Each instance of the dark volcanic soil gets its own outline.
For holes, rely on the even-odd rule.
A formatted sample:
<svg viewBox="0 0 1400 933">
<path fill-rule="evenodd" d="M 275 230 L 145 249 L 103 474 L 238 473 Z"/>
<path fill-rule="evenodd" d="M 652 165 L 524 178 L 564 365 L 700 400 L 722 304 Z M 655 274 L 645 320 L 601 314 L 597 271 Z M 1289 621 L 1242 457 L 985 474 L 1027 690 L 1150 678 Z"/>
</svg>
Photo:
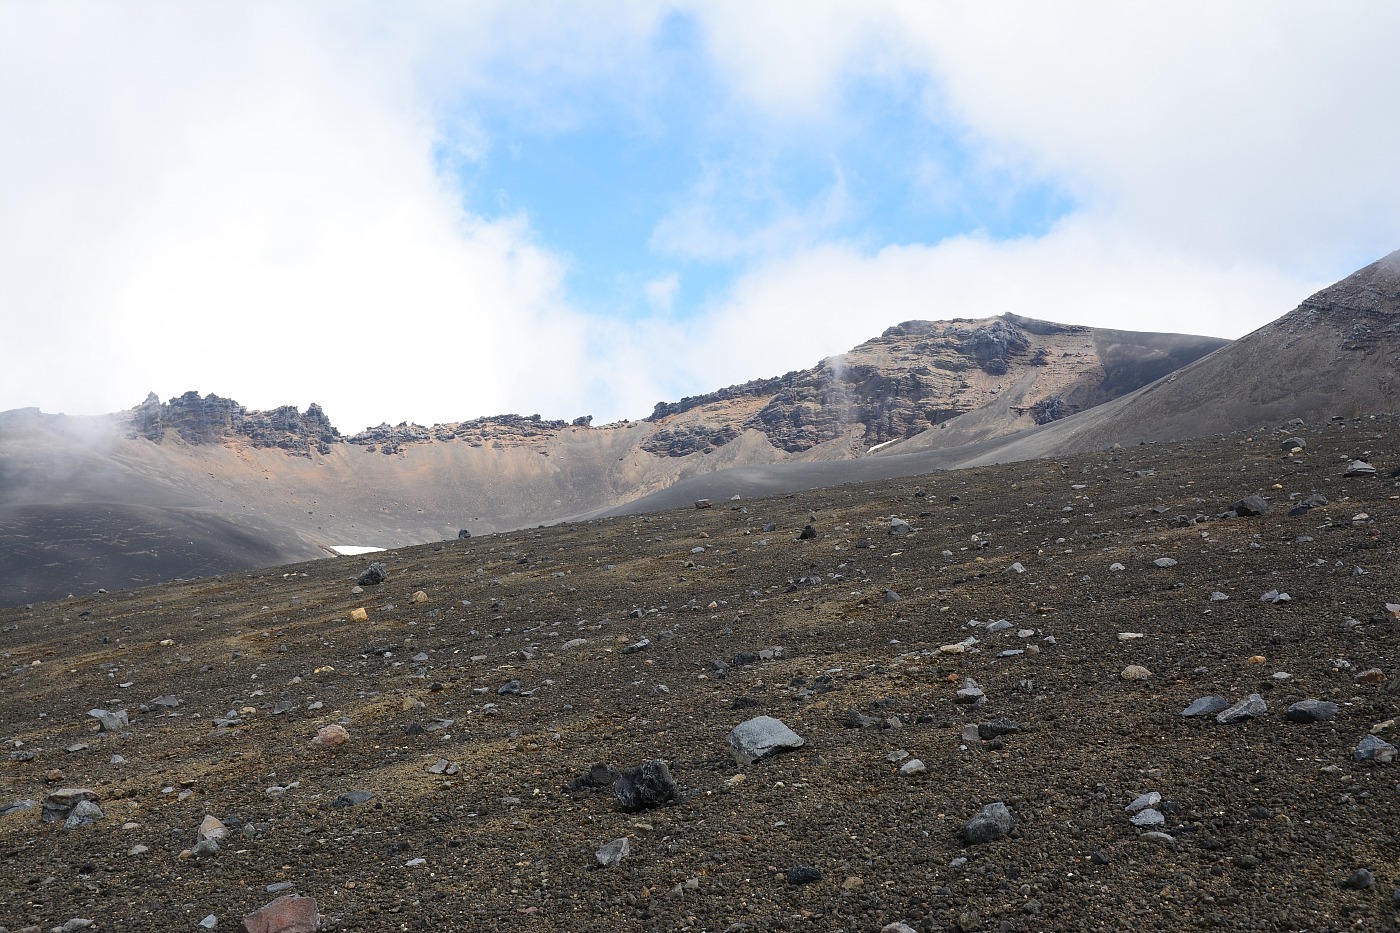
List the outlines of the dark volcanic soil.
<svg viewBox="0 0 1400 933">
<path fill-rule="evenodd" d="M 1396 745 L 1400 681 L 1398 550 L 1397 421 L 1365 419 L 965 471 L 421 546 L 387 554 L 388 581 L 351 592 L 369 558 L 347 558 L 0 611 L 0 808 L 68 786 L 94 789 L 105 817 L 69 831 L 40 821 L 39 806 L 0 817 L 0 925 L 49 929 L 81 917 L 108 931 L 196 930 L 209 913 L 230 930 L 280 882 L 319 901 L 325 930 L 875 930 L 896 920 L 926 930 L 1393 929 L 1400 881 L 1400 764 L 1356 763 L 1352 751 L 1371 730 Z M 565 790 L 598 760 L 622 769 L 656 757 L 668 761 L 684 800 L 638 813 L 621 813 L 611 790 Z M 805 747 L 744 767 L 730 758 L 724 737 L 739 722 L 766 713 L 804 736 Z M 1232 725 L 1178 715 L 1198 696 L 1265 699 L 1269 714 Z M 1004 801 L 1017 820 L 1010 837 L 971 846 L 959 838 L 964 822 L 990 801 Z M 182 857 L 207 814 L 233 829 L 216 854 Z M 1161 837 L 1133 824 L 1124 807 L 1151 790 L 1161 793 Z M 1305 697 L 1338 703 L 1336 719 L 1305 725 L 1285 720 L 1284 709 Z M 129 728 L 99 734 L 89 708 L 127 709 Z M 309 745 L 319 726 L 341 722 L 352 738 L 335 750 Z M 595 849 L 626 836 L 632 850 L 618 867 L 598 868 Z M 1262 517 L 1216 518 L 1250 493 L 1272 502 Z M 1013 719 L 1021 729 L 990 740 L 964 737 L 965 726 Z M 986 691 L 985 707 L 957 702 L 966 677 Z M 1315 492 L 1330 503 L 1294 517 L 1287 510 Z M 1376 474 L 1344 479 L 1348 461 L 1365 456 Z M 1296 432 L 1307 451 L 1288 456 L 1279 441 Z M 334 804 L 350 790 L 374 794 L 356 807 Z M 798 866 L 821 872 L 814 883 L 788 883 Z M 927 770 L 901 776 L 901 749 Z M 912 523 L 912 534 L 891 536 L 890 515 Z M 1149 669 L 1148 680 L 1121 679 L 1129 664 Z M 440 757 L 456 764 L 457 774 L 430 773 Z M 850 709 L 877 724 L 847 727 Z M 1347 883 L 1363 867 L 1374 884 Z"/>
</svg>

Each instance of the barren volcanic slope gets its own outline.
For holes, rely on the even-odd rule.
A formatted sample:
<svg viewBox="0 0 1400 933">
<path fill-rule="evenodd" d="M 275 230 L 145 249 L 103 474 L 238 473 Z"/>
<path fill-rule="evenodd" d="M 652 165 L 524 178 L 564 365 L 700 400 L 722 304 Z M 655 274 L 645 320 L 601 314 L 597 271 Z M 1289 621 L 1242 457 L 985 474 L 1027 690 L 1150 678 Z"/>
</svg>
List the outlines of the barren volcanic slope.
<svg viewBox="0 0 1400 933">
<path fill-rule="evenodd" d="M 1184 366 L 1170 376 L 1024 439 L 992 446 L 994 459 L 1012 459 L 1098 449 L 1117 443 L 1169 440 L 1237 430 L 1298 417 L 1356 416 L 1400 410 L 1400 251 L 1396 251 L 1306 299 L 1296 309 L 1217 352 Z"/>
<path fill-rule="evenodd" d="M 874 930 L 895 922 L 920 930 L 1392 929 L 1400 884 L 1400 773 L 1392 760 L 1399 688 L 1395 418 L 1368 418 L 978 469 L 412 547 L 385 555 L 387 580 L 352 590 L 368 559 L 343 558 L 0 611 L 0 732 L 9 755 L 0 764 L 0 925 L 135 931 L 195 930 L 211 914 L 223 930 L 283 892 L 316 898 L 325 930 Z M 777 718 L 801 736 L 803 746 L 742 766 L 725 745 L 730 730 L 759 715 Z M 676 798 L 632 813 L 620 804 L 638 785 L 622 770 L 664 760 Z M 1199 697 L 1250 700 L 1260 714 L 1231 723 L 1180 714 Z M 969 843 L 964 824 L 997 801 L 1012 818 L 1008 836 Z M 1247 495 L 1267 499 L 1264 515 L 1220 517 Z M 348 731 L 346 744 L 318 748 L 309 741 L 330 724 Z M 596 851 L 625 838 L 629 853 L 602 869 Z M 196 845 L 206 816 L 223 823 L 227 837 Z M 663 799 L 671 789 L 653 763 L 647 789 Z"/>
<path fill-rule="evenodd" d="M 944 440 L 994 437 L 1069 414 L 1140 386 L 1225 343 L 1213 338 L 1131 333 L 1058 325 L 1006 315 L 978 321 L 908 322 L 814 368 L 657 406 L 648 420 L 594 427 L 587 415 L 567 422 L 513 414 L 429 427 L 403 423 L 343 438 L 317 405 L 251 412 L 231 399 L 191 392 L 162 404 L 154 395 L 131 411 L 101 418 L 70 418 L 26 410 L 0 413 L 0 532 L 10 561 L 0 587 L 0 605 L 316 557 L 339 545 L 395 546 L 454 538 L 462 527 L 480 533 L 569 518 L 661 490 L 683 478 L 740 465 L 848 459 L 953 418 L 962 428 L 941 434 Z"/>
</svg>

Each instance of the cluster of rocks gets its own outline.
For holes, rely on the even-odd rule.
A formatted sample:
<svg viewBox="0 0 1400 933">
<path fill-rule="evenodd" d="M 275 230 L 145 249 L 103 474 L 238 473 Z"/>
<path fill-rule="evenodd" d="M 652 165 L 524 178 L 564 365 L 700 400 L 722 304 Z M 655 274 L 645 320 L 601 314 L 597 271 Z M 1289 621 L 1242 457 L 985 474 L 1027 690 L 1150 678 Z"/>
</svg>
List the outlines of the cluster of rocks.
<svg viewBox="0 0 1400 933">
<path fill-rule="evenodd" d="M 701 424 L 697 425 L 679 425 L 657 431 L 641 443 L 641 448 L 649 453 L 660 456 L 680 457 L 695 453 L 707 454 L 737 438 L 740 432 L 734 425 L 726 424 L 716 428 Z"/>
<path fill-rule="evenodd" d="M 511 448 L 553 437 L 566 428 L 591 426 L 591 416 L 584 416 L 571 422 L 544 419 L 538 414 L 528 415 L 502 414 L 460 422 L 438 424 L 431 427 L 405 422 L 394 425 L 383 423 L 346 438 L 345 442 L 387 455 L 398 453 L 407 445 L 458 441 L 473 447 Z"/>
<path fill-rule="evenodd" d="M 1038 425 L 1047 424 L 1061 419 L 1073 413 L 1072 407 L 1059 395 L 1054 395 L 1039 400 L 1031 405 L 1029 411 L 1033 421 Z"/>
</svg>

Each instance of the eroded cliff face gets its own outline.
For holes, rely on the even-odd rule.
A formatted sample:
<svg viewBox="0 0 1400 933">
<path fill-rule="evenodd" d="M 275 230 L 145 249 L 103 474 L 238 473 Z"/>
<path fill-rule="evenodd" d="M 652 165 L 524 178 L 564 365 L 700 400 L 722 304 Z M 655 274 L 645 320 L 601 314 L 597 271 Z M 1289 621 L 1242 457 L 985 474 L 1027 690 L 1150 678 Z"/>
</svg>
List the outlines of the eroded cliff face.
<svg viewBox="0 0 1400 933">
<path fill-rule="evenodd" d="M 858 456 L 875 447 L 907 438 L 1000 401 L 1009 410 L 996 429 L 1006 433 L 1059 419 L 1135 389 L 1227 343 L 1223 340 L 1172 335 L 1134 335 L 1040 321 L 1008 314 L 983 320 L 909 321 L 890 328 L 879 337 L 808 369 L 658 405 L 647 420 L 659 428 L 641 447 L 655 456 L 680 457 L 709 453 L 747 429 L 761 432 L 772 446 L 790 455 L 803 455 L 829 444 L 828 457 Z"/>
</svg>

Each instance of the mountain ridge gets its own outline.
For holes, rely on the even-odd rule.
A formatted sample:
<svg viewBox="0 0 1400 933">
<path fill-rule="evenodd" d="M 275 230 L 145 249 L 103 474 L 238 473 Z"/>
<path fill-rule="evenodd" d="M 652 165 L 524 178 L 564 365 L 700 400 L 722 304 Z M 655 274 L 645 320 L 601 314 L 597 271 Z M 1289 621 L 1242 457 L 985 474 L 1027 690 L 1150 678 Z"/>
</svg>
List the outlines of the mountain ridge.
<svg viewBox="0 0 1400 933">
<path fill-rule="evenodd" d="M 1398 251 L 1308 298 L 1292 311 L 1238 341 L 1060 325 L 1007 314 L 971 320 L 905 322 L 810 368 L 660 404 L 647 419 L 595 426 L 587 416 L 568 423 L 515 414 L 426 427 L 405 422 L 343 437 L 318 405 L 252 413 L 230 400 L 189 393 L 164 404 L 152 399 L 118 416 L 71 419 L 29 411 L 0 413 L 0 535 L 12 549 L 11 572 L 0 584 L 0 604 L 249 565 L 218 560 L 220 535 L 231 553 L 252 540 L 278 563 L 324 556 L 338 545 L 393 547 L 599 516 L 923 473 L 1280 425 L 1292 419 L 1324 419 L 1395 410 L 1400 355 L 1400 255 Z M 124 536 L 121 522 L 93 523 L 86 510 L 103 503 L 140 506 L 141 541 Z M 204 563 L 177 571 L 167 562 L 171 541 L 192 557 L 204 553 Z M 147 561 L 149 569 L 125 576 L 114 568 Z M 50 509 L 47 525 L 33 519 L 39 506 Z"/>
<path fill-rule="evenodd" d="M 1035 367 L 1067 370 L 1048 391 L 1017 411 L 1033 424 L 1056 420 L 1151 381 L 1230 341 L 1184 334 L 1148 334 L 1042 321 L 1008 313 L 988 318 L 904 321 L 846 352 L 824 359 L 811 368 L 736 384 L 672 402 L 658 402 L 643 422 L 661 426 L 641 448 L 658 456 L 680 457 L 709 452 L 735 439 L 744 430 L 758 430 L 776 450 L 799 455 L 841 437 L 860 424 L 866 449 L 906 438 L 986 404 L 987 386 L 972 386 L 967 377 L 998 379 Z M 629 420 L 594 427 L 591 415 L 569 421 L 510 413 L 428 425 L 413 422 L 385 423 L 343 436 L 315 401 L 303 413 L 292 404 L 265 411 L 249 410 L 232 399 L 190 391 L 162 403 L 154 393 L 128 412 L 132 432 L 158 444 L 171 429 L 189 444 L 220 443 L 246 437 L 253 447 L 276 447 L 305 457 L 343 442 L 386 454 L 400 453 L 404 445 L 459 440 L 475 445 L 506 444 L 552 436 L 567 428 L 614 429 L 635 423 Z M 1074 337 L 1095 344 L 1058 352 L 1081 356 L 1077 366 L 1050 359 L 1052 338 Z"/>
</svg>

